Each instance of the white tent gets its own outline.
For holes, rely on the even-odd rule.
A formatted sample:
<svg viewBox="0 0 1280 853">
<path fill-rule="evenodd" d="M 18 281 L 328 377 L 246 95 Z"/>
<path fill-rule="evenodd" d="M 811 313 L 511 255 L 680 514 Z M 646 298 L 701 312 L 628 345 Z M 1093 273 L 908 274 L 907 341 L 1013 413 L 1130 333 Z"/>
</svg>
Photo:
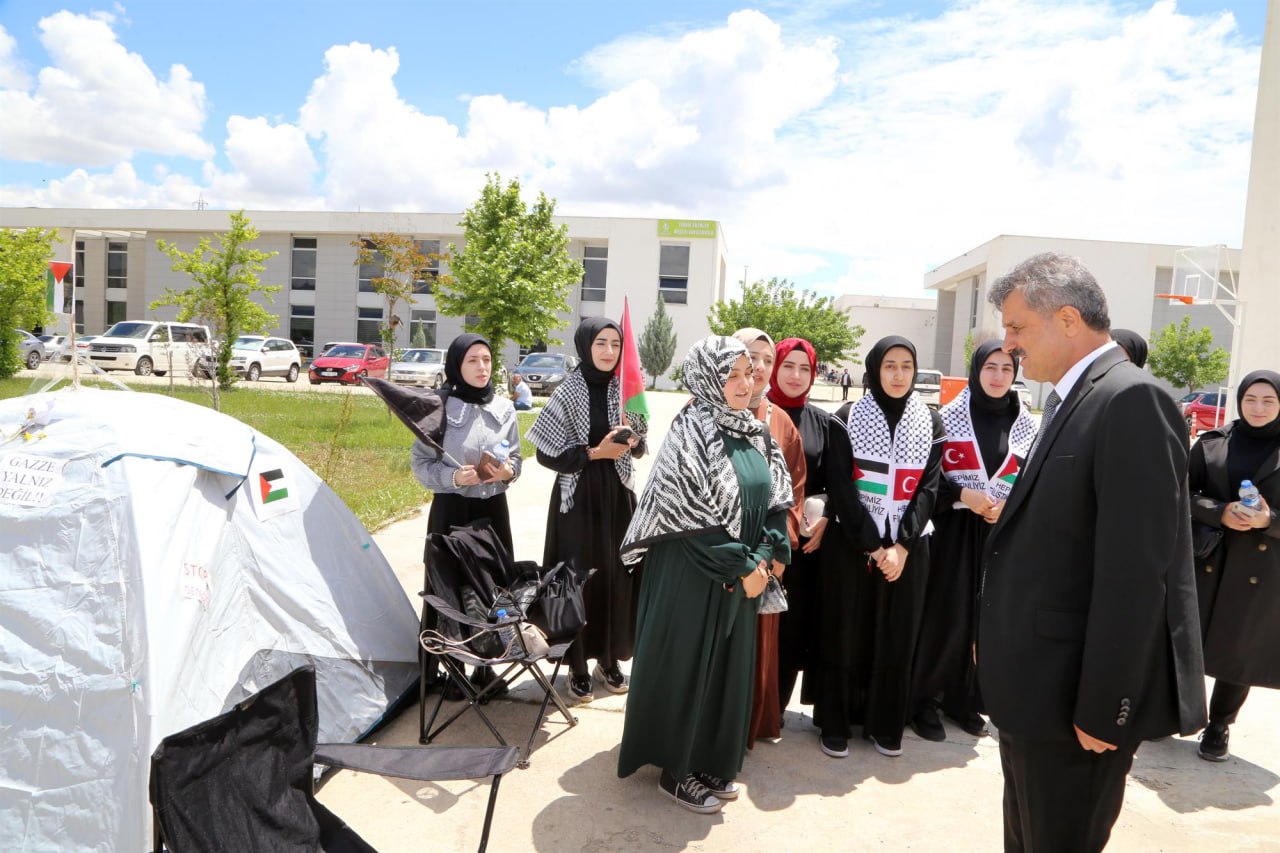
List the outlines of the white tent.
<svg viewBox="0 0 1280 853">
<path fill-rule="evenodd" d="M 70 389 L 0 402 L 0 837 L 6 850 L 145 850 L 150 845 L 149 757 L 163 737 L 214 716 L 305 662 L 317 666 L 321 741 L 355 741 L 412 687 L 416 674 L 418 620 L 413 606 L 369 534 L 336 495 L 284 447 L 236 420 L 205 408 L 154 394 Z"/>
</svg>

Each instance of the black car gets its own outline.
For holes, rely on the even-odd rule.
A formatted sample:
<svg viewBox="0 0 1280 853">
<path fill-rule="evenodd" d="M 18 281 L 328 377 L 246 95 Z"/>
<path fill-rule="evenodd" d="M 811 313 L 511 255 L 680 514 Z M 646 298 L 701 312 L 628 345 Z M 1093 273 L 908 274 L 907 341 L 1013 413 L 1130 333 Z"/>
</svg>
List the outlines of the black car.
<svg viewBox="0 0 1280 853">
<path fill-rule="evenodd" d="M 548 396 L 558 387 L 570 370 L 577 366 L 579 360 L 576 356 L 554 353 L 542 352 L 527 354 L 514 371 L 529 387 L 534 394 Z"/>
</svg>

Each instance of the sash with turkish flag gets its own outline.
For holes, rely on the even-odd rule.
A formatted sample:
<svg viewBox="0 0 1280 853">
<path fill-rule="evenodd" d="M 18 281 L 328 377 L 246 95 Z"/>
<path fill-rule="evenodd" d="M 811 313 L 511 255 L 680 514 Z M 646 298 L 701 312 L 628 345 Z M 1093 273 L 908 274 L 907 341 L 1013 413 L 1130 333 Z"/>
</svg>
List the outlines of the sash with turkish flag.
<svg viewBox="0 0 1280 853">
<path fill-rule="evenodd" d="M 898 501 L 910 500 L 917 489 L 921 478 L 924 472 L 924 468 L 897 468 L 895 472 L 893 491 L 893 500 Z"/>
<path fill-rule="evenodd" d="M 644 389 L 645 385 L 638 352 L 637 342 L 631 324 L 628 301 L 624 296 L 624 308 L 622 322 L 622 363 L 619 371 L 622 409 L 624 413 L 638 414 L 648 419 L 649 413 Z"/>
<path fill-rule="evenodd" d="M 944 445 L 942 460 L 944 472 L 975 470 L 979 469 L 980 465 L 976 448 L 972 441 L 947 441 Z"/>
</svg>

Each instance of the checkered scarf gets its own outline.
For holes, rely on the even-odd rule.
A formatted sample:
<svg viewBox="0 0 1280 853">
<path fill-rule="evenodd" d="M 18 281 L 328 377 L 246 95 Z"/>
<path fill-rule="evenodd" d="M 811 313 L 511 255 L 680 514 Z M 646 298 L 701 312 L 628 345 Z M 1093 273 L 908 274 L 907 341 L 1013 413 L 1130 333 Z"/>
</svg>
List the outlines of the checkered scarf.
<svg viewBox="0 0 1280 853">
<path fill-rule="evenodd" d="M 589 444 L 590 410 L 589 389 L 580 369 L 575 368 L 553 393 L 526 435 L 536 449 L 549 456 L 559 456 L 571 448 Z M 560 490 L 560 513 L 567 513 L 572 509 L 580 471 L 569 474 L 562 473 L 558 475 Z M 611 425 L 622 423 L 621 402 L 619 381 L 616 376 L 607 383 L 608 419 Z M 629 451 L 613 461 L 621 483 L 630 490 L 635 490 L 635 468 Z M 638 414 L 629 414 L 626 421 L 641 440 L 647 436 L 647 418 Z"/>
<path fill-rule="evenodd" d="M 971 391 L 967 385 L 954 400 L 941 409 L 941 415 L 947 436 L 943 454 L 943 474 L 956 485 L 984 492 L 998 501 L 1007 499 L 1019 472 L 1019 459 L 1025 460 L 1036 433 L 1037 428 L 1030 414 L 1021 405 L 1010 429 L 1007 455 L 993 476 L 988 478 L 973 424 L 970 405 Z"/>
<path fill-rule="evenodd" d="M 856 483 L 860 501 L 875 522 L 877 530 L 883 535 L 887 528 L 890 541 L 896 541 L 899 525 L 923 475 L 933 442 L 933 423 L 928 409 L 913 390 L 909 396 L 901 419 L 895 430 L 891 430 L 882 410 L 871 394 L 865 394 L 850 410 L 847 428 L 854 458 Z"/>
</svg>

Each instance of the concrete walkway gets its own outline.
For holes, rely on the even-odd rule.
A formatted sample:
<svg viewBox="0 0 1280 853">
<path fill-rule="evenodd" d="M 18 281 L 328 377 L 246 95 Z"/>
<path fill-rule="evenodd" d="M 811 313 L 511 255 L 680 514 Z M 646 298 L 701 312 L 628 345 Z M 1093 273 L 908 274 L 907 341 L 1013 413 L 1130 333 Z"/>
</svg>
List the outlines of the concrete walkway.
<svg viewBox="0 0 1280 853">
<path fill-rule="evenodd" d="M 490 844 L 490 850 L 589 851 L 630 850 L 861 850 L 992 851 L 1001 849 L 1001 770 L 995 738 L 974 738 L 949 725 L 946 743 L 924 743 L 907 730 L 902 758 L 889 759 L 856 740 L 847 759 L 830 759 L 819 752 L 809 708 L 793 702 L 787 713 L 782 741 L 759 744 L 747 758 L 741 778 L 745 793 L 716 816 L 698 816 L 679 808 L 657 789 L 657 768 L 646 768 L 623 780 L 615 775 L 626 700 L 598 691 L 596 701 L 573 709 L 580 724 L 570 729 L 558 715 L 547 718 L 537 739 L 530 769 L 512 771 L 502 781 Z M 1280 691 L 1255 690 L 1231 732 L 1231 760 L 1216 765 L 1197 758 L 1194 737 L 1145 744 L 1138 753 L 1110 851 L 1280 851 L 1280 810 L 1273 801 L 1280 783 Z M 487 783 L 419 784 L 340 771 L 326 781 L 317 796 L 380 851 L 475 850 L 489 791 Z M 541 559 L 552 474 L 530 460 L 509 495 L 517 559 Z M 374 536 L 416 605 L 421 585 L 425 514 L 396 524 Z M 491 703 L 489 711 L 510 742 L 523 744 L 536 711 L 530 684 L 521 684 L 510 700 Z M 494 739 L 473 714 L 467 714 L 437 741 L 442 745 L 491 744 Z M 414 704 L 376 736 L 376 742 L 392 746 L 417 744 L 417 708 Z M 684 398 L 672 394 L 651 394 L 653 452 Z M 650 456 L 640 464 L 642 478 L 648 475 Z"/>
</svg>

